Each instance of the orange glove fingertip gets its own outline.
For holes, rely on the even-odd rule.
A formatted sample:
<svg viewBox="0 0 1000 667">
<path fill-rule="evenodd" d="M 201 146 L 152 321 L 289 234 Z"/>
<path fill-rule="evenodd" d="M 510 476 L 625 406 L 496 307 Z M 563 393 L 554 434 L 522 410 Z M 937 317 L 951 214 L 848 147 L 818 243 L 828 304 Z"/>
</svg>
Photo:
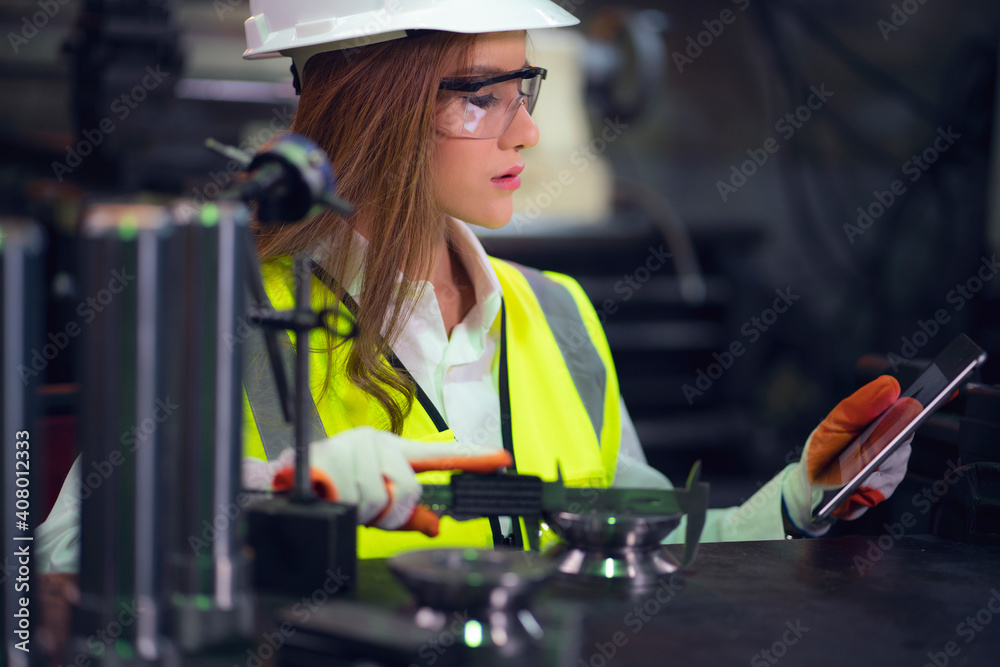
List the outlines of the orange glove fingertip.
<svg viewBox="0 0 1000 667">
<path fill-rule="evenodd" d="M 429 537 L 438 537 L 440 530 L 440 518 L 427 507 L 418 505 L 409 519 L 400 529 L 407 530 L 418 531 Z"/>
<path fill-rule="evenodd" d="M 894 376 L 888 375 L 882 375 L 868 385 L 874 385 L 877 392 L 873 400 L 889 405 L 898 399 L 901 392 L 901 387 L 898 381 Z"/>
<path fill-rule="evenodd" d="M 872 422 L 895 403 L 901 392 L 899 383 L 893 376 L 883 375 L 863 386 L 847 397 L 840 401 L 819 425 L 810 438 L 807 471 L 809 482 L 814 482 L 820 478 L 831 461 L 860 433 Z"/>
<path fill-rule="evenodd" d="M 834 408 L 829 417 L 845 430 L 859 432 L 887 409 L 898 399 L 901 391 L 898 381 L 891 375 L 883 375 L 865 385 L 843 400 Z"/>
<path fill-rule="evenodd" d="M 493 472 L 501 468 L 513 466 L 513 458 L 509 452 L 499 448 L 495 453 L 477 456 L 465 456 L 457 455 L 411 461 L 411 466 L 416 473 L 432 471 L 462 470 L 460 471 L 484 474 Z"/>
<path fill-rule="evenodd" d="M 310 482 L 313 490 L 319 498 L 335 502 L 339 497 L 336 487 L 328 476 L 321 469 L 310 467 Z M 291 491 L 295 485 L 295 468 L 290 466 L 277 471 L 272 482 L 272 490 L 277 493 Z"/>
</svg>

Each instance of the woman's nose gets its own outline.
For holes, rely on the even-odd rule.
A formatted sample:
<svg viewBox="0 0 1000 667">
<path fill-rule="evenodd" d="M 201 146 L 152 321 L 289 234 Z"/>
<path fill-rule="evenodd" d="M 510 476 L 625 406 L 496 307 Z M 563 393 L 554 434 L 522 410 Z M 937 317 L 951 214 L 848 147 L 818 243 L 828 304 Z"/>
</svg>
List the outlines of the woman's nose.
<svg viewBox="0 0 1000 667">
<path fill-rule="evenodd" d="M 514 148 L 519 150 L 535 146 L 539 140 L 539 131 L 523 102 L 518 105 L 516 113 L 509 126 L 499 138 L 498 143 L 502 149 Z"/>
</svg>

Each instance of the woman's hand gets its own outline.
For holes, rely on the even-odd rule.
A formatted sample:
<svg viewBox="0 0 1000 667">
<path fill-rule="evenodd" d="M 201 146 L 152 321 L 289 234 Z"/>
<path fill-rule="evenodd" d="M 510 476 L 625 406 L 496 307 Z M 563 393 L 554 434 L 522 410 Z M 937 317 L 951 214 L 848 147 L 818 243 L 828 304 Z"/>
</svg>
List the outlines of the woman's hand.
<svg viewBox="0 0 1000 667">
<path fill-rule="evenodd" d="M 811 520 L 814 505 L 819 501 L 824 490 L 839 488 L 849 481 L 841 473 L 835 459 L 852 441 L 886 410 L 898 411 L 903 419 L 915 409 L 919 412 L 919 406 L 911 399 L 899 399 L 900 387 L 894 377 L 883 375 L 840 402 L 809 436 L 800 461 L 783 479 L 782 493 L 789 518 L 799 531 L 815 536 L 826 532 L 832 522 L 816 526 Z M 911 450 L 912 437 L 885 460 L 880 466 L 833 514 L 839 518 L 854 519 L 890 496 L 904 477 Z M 890 429 L 900 427 L 903 422 L 896 419 L 885 419 L 883 438 L 893 435 Z"/>
<path fill-rule="evenodd" d="M 417 505 L 423 491 L 414 473 L 432 470 L 459 470 L 467 472 L 488 473 L 512 465 L 512 457 L 504 450 L 493 447 L 452 442 L 426 442 L 406 439 L 389 432 L 363 425 L 310 445 L 311 480 L 314 489 L 321 498 L 357 506 L 359 524 L 374 526 L 389 530 L 416 530 L 433 537 L 437 535 L 439 519 L 428 508 Z M 276 491 L 290 490 L 294 485 L 294 452 L 290 449 L 283 452 L 276 465 L 268 464 L 271 470 L 277 469 L 270 487 Z"/>
</svg>

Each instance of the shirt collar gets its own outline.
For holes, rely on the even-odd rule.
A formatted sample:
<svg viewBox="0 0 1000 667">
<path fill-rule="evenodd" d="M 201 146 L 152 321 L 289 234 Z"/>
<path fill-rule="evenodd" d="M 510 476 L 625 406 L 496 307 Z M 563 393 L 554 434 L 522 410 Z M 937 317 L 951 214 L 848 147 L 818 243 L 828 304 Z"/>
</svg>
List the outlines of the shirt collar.
<svg viewBox="0 0 1000 667">
<path fill-rule="evenodd" d="M 479 239 L 470 228 L 468 224 L 450 216 L 446 216 L 446 223 L 449 228 L 454 249 L 472 281 L 476 296 L 476 307 L 481 308 L 481 326 L 484 332 L 490 329 L 498 318 L 502 297 L 502 288 L 495 270 Z M 360 296 L 363 283 L 364 265 L 363 260 L 370 242 L 357 231 L 352 231 L 353 250 L 346 265 L 335 278 L 343 285 L 347 285 L 347 292 L 356 302 Z M 327 253 L 327 246 L 316 245 L 309 253 L 312 259 L 321 264 Z M 400 271 L 396 281 L 401 283 L 406 280 Z M 413 283 L 414 288 L 422 283 Z"/>
</svg>

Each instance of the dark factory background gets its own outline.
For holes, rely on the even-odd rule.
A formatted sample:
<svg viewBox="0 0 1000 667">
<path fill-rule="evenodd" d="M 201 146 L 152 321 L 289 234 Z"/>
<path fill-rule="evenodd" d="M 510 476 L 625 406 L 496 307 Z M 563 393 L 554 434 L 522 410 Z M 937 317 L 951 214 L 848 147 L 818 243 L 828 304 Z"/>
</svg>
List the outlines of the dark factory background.
<svg viewBox="0 0 1000 667">
<path fill-rule="evenodd" d="M 587 115 L 583 134 L 550 162 L 508 230 L 483 236 L 488 251 L 532 266 L 568 272 L 580 280 L 603 318 L 625 399 L 650 460 L 679 483 L 695 458 L 703 459 L 715 506 L 740 502 L 796 454 L 811 430 L 837 401 L 877 372 L 880 363 L 904 373 L 911 358 L 930 359 L 961 331 L 1000 356 L 1000 280 L 995 280 L 1000 231 L 996 192 L 1000 168 L 994 124 L 997 119 L 998 3 L 991 0 L 873 2 L 782 0 L 629 3 L 571 0 L 562 3 L 582 19 L 573 63 L 582 73 L 578 88 L 560 86 L 558 65 L 549 65 L 539 129 L 571 107 Z M 82 208 L 94 201 L 216 198 L 236 174 L 226 159 L 204 148 L 205 137 L 253 150 L 290 123 L 296 103 L 286 59 L 243 61 L 243 20 L 250 14 L 246 1 L 6 1 L 0 7 L 0 216 L 37 218 L 49 231 L 47 332 L 59 332 L 80 314 L 73 235 Z M 71 342 L 44 370 L 53 477 L 72 461 L 75 349 Z M 571 197 L 572 183 L 606 190 L 607 207 L 592 206 L 585 225 L 555 214 Z M 1000 382 L 995 358 L 983 369 L 982 381 Z"/>
</svg>

